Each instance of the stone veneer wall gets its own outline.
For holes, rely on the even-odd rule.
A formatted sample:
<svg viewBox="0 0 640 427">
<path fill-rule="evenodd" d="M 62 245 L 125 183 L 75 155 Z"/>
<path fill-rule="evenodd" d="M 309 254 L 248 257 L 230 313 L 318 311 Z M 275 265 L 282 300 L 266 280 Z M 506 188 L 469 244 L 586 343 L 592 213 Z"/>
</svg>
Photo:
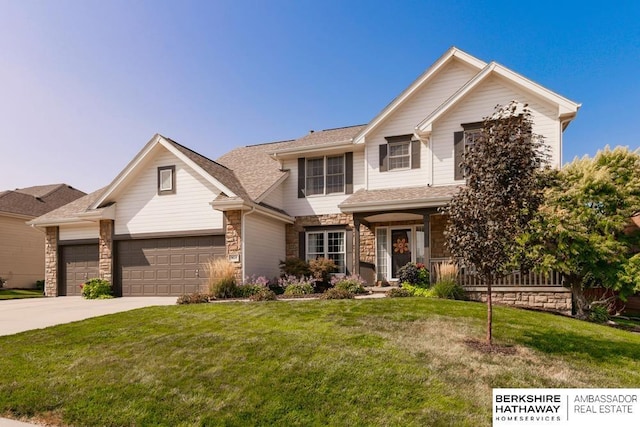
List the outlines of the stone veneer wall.
<svg viewBox="0 0 640 427">
<path fill-rule="evenodd" d="M 46 227 L 45 234 L 45 296 L 58 296 L 58 237 L 58 227 Z"/>
<path fill-rule="evenodd" d="M 305 227 L 317 226 L 340 225 L 344 225 L 353 228 L 353 216 L 350 214 L 330 214 L 326 215 L 302 216 L 296 218 L 294 224 L 286 224 L 286 257 L 299 257 L 299 233 L 303 231 Z"/>
<path fill-rule="evenodd" d="M 242 283 L 243 279 L 242 274 L 242 264 L 244 261 L 242 257 L 242 211 L 238 210 L 224 212 L 226 226 L 225 233 L 225 242 L 227 259 L 238 256 L 239 262 L 235 262 L 233 263 L 236 268 L 236 272 L 235 274 L 237 283 Z"/>
<path fill-rule="evenodd" d="M 113 283 L 113 234 L 114 224 L 113 220 L 100 220 L 99 231 L 99 277 L 112 283 Z"/>
<path fill-rule="evenodd" d="M 570 290 L 561 287 L 517 288 L 519 287 L 509 288 L 500 287 L 492 289 L 492 301 L 497 304 L 509 305 L 519 307 L 525 307 L 571 315 L 572 310 L 572 298 Z M 487 292 L 475 289 L 466 291 L 466 295 L 470 300 L 486 302 Z"/>
<path fill-rule="evenodd" d="M 448 219 L 447 215 L 437 214 L 439 215 L 431 215 L 430 218 L 431 242 L 431 258 L 447 258 L 451 256 L 450 252 L 445 247 L 445 239 L 444 232 L 446 228 Z"/>
<path fill-rule="evenodd" d="M 360 261 L 368 263 L 375 264 L 375 253 L 376 249 L 375 244 L 375 236 L 374 231 L 365 225 L 361 224 L 360 229 Z"/>
</svg>

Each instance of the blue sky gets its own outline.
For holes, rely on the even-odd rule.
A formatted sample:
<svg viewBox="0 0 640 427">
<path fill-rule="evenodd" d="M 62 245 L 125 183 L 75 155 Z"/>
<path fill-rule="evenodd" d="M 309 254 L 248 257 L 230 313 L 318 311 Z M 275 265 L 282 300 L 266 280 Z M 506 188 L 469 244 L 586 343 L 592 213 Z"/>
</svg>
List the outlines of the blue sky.
<svg viewBox="0 0 640 427">
<path fill-rule="evenodd" d="M 496 61 L 584 106 L 564 134 L 564 160 L 595 152 L 606 145 L 626 145 L 634 149 L 640 145 L 635 126 L 640 117 L 640 1 L 623 1 L 605 4 L 592 2 L 434 1 L 219 1 L 138 1 L 98 0 L 66 1 L 0 0 L 0 190 L 63 181 L 88 193 L 108 184 L 157 131 L 213 159 L 237 146 L 296 138 L 308 131 L 366 123 L 448 49 L 452 44 L 485 61 Z"/>
</svg>

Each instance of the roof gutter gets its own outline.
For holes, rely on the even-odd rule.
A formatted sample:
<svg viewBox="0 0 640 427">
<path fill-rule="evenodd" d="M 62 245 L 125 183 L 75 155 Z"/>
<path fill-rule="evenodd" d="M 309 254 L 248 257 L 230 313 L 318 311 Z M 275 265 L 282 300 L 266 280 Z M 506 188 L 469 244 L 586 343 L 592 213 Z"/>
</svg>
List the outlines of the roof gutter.
<svg viewBox="0 0 640 427">
<path fill-rule="evenodd" d="M 349 148 L 356 149 L 351 138 L 348 140 L 340 141 L 326 144 L 318 145 L 313 145 L 298 147 L 289 148 L 277 151 L 270 154 L 273 159 L 281 158 L 285 158 L 291 156 L 299 154 L 306 154 L 325 151 L 333 149 L 338 149 Z"/>
<path fill-rule="evenodd" d="M 347 213 L 357 213 L 368 212 L 372 210 L 372 208 L 380 208 L 386 210 L 414 209 L 419 208 L 438 207 L 449 202 L 452 198 L 452 196 L 444 196 L 446 197 L 422 199 L 415 200 L 408 202 L 404 200 L 390 201 L 383 201 L 367 202 L 347 204 L 347 205 L 342 204 L 338 205 L 342 212 Z"/>
<path fill-rule="evenodd" d="M 294 224 L 294 218 L 288 215 L 274 211 L 258 204 L 253 202 L 248 202 L 241 200 L 218 200 L 210 203 L 213 209 L 224 212 L 225 211 L 237 210 L 244 211 L 256 211 L 268 217 L 291 224 Z"/>
</svg>

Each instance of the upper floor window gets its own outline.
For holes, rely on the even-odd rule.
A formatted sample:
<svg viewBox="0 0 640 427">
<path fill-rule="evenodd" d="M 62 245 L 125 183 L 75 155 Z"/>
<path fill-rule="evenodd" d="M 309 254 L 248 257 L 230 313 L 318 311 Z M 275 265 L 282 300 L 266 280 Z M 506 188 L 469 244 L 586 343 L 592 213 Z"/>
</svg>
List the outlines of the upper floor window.
<svg viewBox="0 0 640 427">
<path fill-rule="evenodd" d="M 468 152 L 469 148 L 479 142 L 482 136 L 482 122 L 476 122 L 461 125 L 464 130 L 459 132 L 454 132 L 454 178 L 457 180 L 461 180 L 465 178 L 465 172 L 462 167 L 461 164 L 464 158 L 464 154 Z"/>
<path fill-rule="evenodd" d="M 344 192 L 344 177 L 345 173 L 344 160 L 344 156 L 339 156 L 325 157 L 306 159 L 306 196 L 336 193 L 340 193 Z"/>
<path fill-rule="evenodd" d="M 420 167 L 420 141 L 413 139 L 413 135 L 403 135 L 401 136 L 386 137 L 387 143 L 379 146 L 380 163 L 379 164 L 381 172 L 396 170 L 413 169 Z"/>
<path fill-rule="evenodd" d="M 301 198 L 314 195 L 337 194 L 341 193 L 350 194 L 353 192 L 353 153 L 350 152 L 343 155 L 333 156 L 327 156 L 311 158 L 302 158 L 298 159 L 298 172 L 299 176 L 298 185 L 298 197 Z"/>
<path fill-rule="evenodd" d="M 158 195 L 175 194 L 175 166 L 163 166 L 158 168 Z"/>
</svg>

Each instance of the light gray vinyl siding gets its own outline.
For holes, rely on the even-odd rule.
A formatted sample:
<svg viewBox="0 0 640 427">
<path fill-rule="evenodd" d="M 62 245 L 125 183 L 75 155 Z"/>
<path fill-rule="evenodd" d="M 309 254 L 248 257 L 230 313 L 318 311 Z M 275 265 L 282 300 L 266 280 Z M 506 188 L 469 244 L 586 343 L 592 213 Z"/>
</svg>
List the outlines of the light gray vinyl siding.
<svg viewBox="0 0 640 427">
<path fill-rule="evenodd" d="M 416 125 L 424 119 L 477 73 L 477 69 L 471 67 L 459 61 L 455 60 L 442 69 L 396 111 L 381 124 L 371 135 L 367 136 L 367 157 L 366 161 L 368 177 L 368 189 L 393 188 L 397 187 L 425 185 L 431 183 L 431 158 L 430 147 L 423 143 L 420 149 L 420 169 L 412 169 L 381 172 L 379 168 L 379 145 L 386 143 L 385 137 L 410 134 L 414 133 Z"/>
<path fill-rule="evenodd" d="M 157 146 L 151 157 L 136 175 L 129 178 L 123 190 L 115 196 L 116 206 L 115 234 L 131 234 L 216 229 L 223 229 L 223 213 L 212 209 L 210 204 L 217 195 L 219 191 L 203 177 L 163 147 Z M 176 193 L 167 195 L 158 195 L 157 174 L 157 167 L 175 165 L 176 183 Z"/>
<path fill-rule="evenodd" d="M 431 146 L 433 154 L 433 185 L 447 185 L 462 181 L 454 180 L 454 132 L 462 131 L 461 124 L 477 122 L 492 114 L 497 104 L 504 105 L 515 99 L 523 103 L 528 103 L 533 115 L 535 133 L 545 136 L 545 141 L 551 149 L 552 165 L 558 167 L 560 159 L 559 123 L 557 119 L 557 108 L 538 98 L 517 88 L 502 78 L 493 76 L 482 83 L 465 97 L 446 114 L 434 123 L 431 139 Z"/>
<path fill-rule="evenodd" d="M 84 224 L 64 225 L 59 226 L 59 241 L 75 240 L 90 239 L 95 239 L 99 238 L 99 222 L 92 222 Z"/>
<path fill-rule="evenodd" d="M 340 212 L 338 205 L 351 195 L 349 194 L 341 194 L 319 195 L 310 196 L 303 198 L 298 198 L 298 163 L 297 159 L 289 159 L 284 162 L 284 169 L 291 169 L 291 174 L 283 184 L 284 196 L 284 209 L 289 215 L 294 216 L 319 215 L 336 213 Z M 364 187 L 364 155 L 363 151 L 353 152 L 353 192 Z M 319 156 L 322 154 L 314 155 L 314 157 Z"/>
<path fill-rule="evenodd" d="M 257 213 L 253 213 L 244 215 L 245 226 L 244 230 L 245 234 L 244 239 L 244 255 L 245 275 L 249 277 L 253 275 L 260 276 L 264 276 L 270 279 L 279 276 L 279 261 L 285 259 L 285 224 L 279 221 L 264 216 Z"/>
</svg>

